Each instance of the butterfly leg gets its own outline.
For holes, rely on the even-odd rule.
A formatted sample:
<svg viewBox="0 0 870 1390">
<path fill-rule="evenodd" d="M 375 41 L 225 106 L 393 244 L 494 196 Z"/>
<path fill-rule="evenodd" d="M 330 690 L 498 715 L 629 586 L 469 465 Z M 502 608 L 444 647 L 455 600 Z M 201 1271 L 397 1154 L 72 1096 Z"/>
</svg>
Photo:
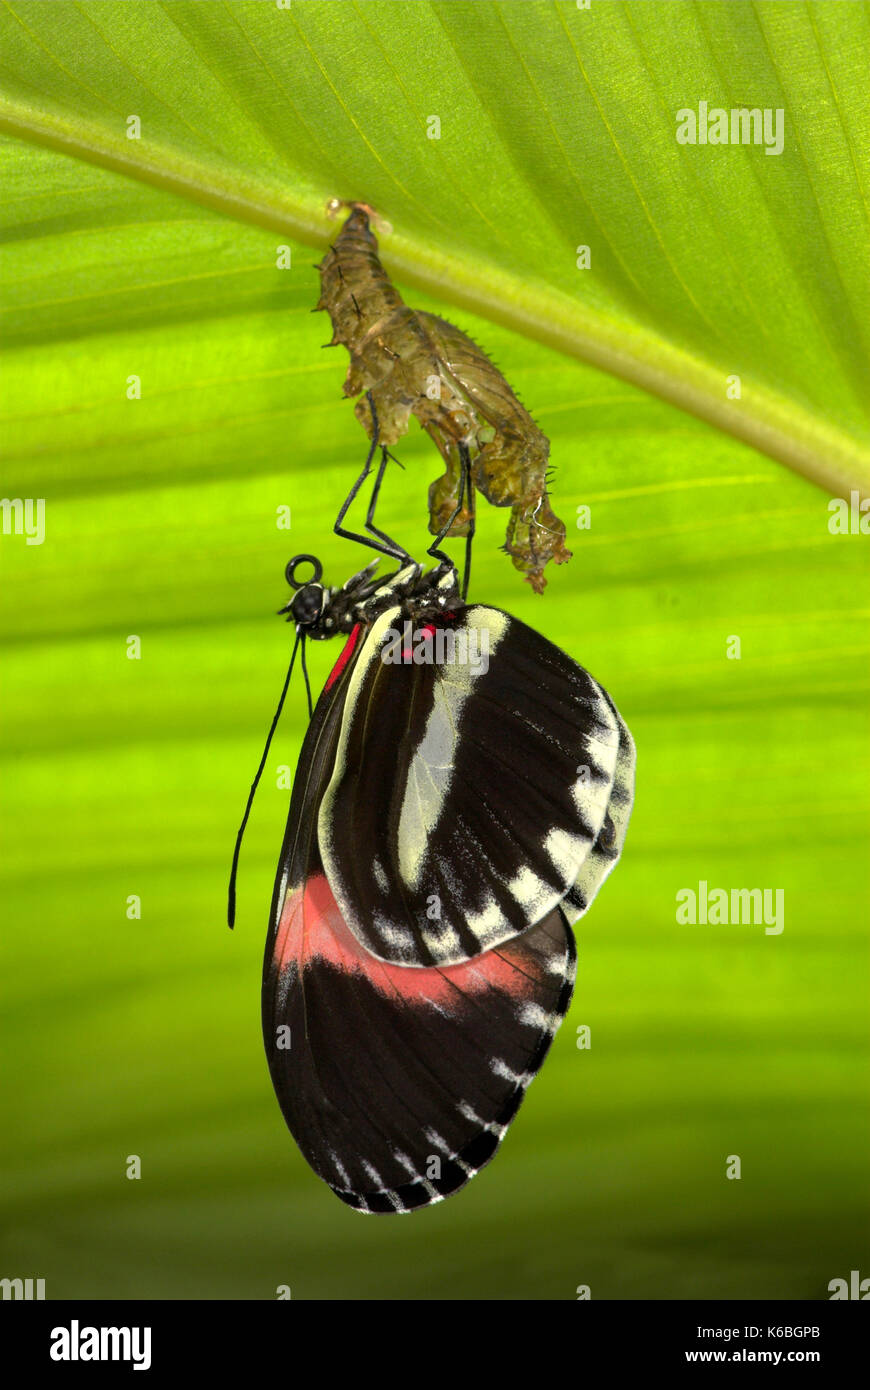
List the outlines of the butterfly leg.
<svg viewBox="0 0 870 1390">
<path fill-rule="evenodd" d="M 387 555 L 391 558 L 403 558 L 403 553 L 392 541 L 388 546 L 363 535 L 351 531 L 341 526 L 346 514 L 371 470 L 373 458 L 378 447 L 379 429 L 377 414 L 371 392 L 365 394 L 371 411 L 372 421 L 371 443 L 363 469 L 341 507 L 333 527 L 334 533 L 341 537 L 353 540 Z M 383 457 L 376 481 L 375 502 L 381 478 L 387 462 Z M 373 514 L 371 505 L 368 514 Z"/>
<path fill-rule="evenodd" d="M 461 460 L 461 478 L 457 504 L 445 525 L 441 529 L 426 554 L 445 563 L 452 564 L 450 557 L 439 548 L 465 505 L 466 493 L 468 498 L 467 505 L 471 513 L 470 527 L 466 538 L 465 571 L 463 586 L 463 598 L 466 594 L 470 572 L 471 546 L 475 527 L 473 493 L 471 481 L 471 466 L 468 446 L 460 442 L 458 446 Z"/>
<path fill-rule="evenodd" d="M 466 537 L 465 558 L 462 588 L 461 592 L 463 600 L 467 597 L 471 568 L 472 544 L 476 528 L 475 497 L 471 474 L 471 462 L 470 453 L 467 445 L 460 443 L 459 447 L 462 464 L 462 483 L 459 499 L 459 509 L 462 509 L 464 498 L 470 514 L 469 526 Z"/>
<path fill-rule="evenodd" d="M 397 559 L 404 562 L 408 562 L 410 558 L 407 552 L 385 532 L 378 528 L 374 522 L 374 517 L 380 490 L 387 464 L 391 460 L 403 466 L 389 451 L 386 445 L 381 445 L 381 460 L 372 492 L 365 523 L 365 529 L 392 547 L 392 552 Z"/>
</svg>

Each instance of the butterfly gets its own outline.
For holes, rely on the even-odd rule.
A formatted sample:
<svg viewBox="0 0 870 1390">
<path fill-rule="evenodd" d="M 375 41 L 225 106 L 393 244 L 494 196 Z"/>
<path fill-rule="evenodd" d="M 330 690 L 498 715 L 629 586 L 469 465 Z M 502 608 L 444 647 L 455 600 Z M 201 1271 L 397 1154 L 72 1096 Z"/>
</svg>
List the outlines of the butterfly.
<svg viewBox="0 0 870 1390">
<path fill-rule="evenodd" d="M 584 914 L 620 856 L 632 807 L 635 753 L 631 735 L 608 694 L 584 669 L 535 630 L 497 608 L 465 602 L 455 566 L 433 546 L 438 563 L 428 571 L 405 556 L 394 574 L 378 581 L 375 561 L 338 588 L 324 587 L 319 561 L 299 555 L 286 568 L 294 595 L 282 611 L 296 626 L 296 649 L 307 640 L 344 635 L 344 645 L 313 711 L 298 763 L 274 889 L 263 970 L 262 1023 L 269 1070 L 284 1118 L 309 1164 L 343 1201 L 362 1213 L 405 1213 L 439 1201 L 463 1187 L 495 1154 L 569 1007 L 577 964 L 571 924 Z"/>
</svg>

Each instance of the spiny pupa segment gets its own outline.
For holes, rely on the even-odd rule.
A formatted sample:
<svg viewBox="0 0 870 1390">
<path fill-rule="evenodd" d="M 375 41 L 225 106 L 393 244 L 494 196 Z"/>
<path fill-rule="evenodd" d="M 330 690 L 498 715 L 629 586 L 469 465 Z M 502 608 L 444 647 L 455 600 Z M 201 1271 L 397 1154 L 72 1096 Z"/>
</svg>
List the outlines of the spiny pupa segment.
<svg viewBox="0 0 870 1390">
<path fill-rule="evenodd" d="M 512 507 L 504 549 L 538 594 L 546 585 L 543 570 L 550 560 L 561 564 L 571 557 L 565 546 L 565 526 L 551 510 L 547 490 L 549 443 L 497 368 L 468 335 L 441 318 L 407 306 L 382 267 L 367 205 L 354 203 L 339 234 L 319 267 L 322 293 L 316 307 L 328 311 L 333 327 L 332 345 L 341 344 L 351 353 L 344 388 L 345 397 L 357 398 L 355 413 L 371 437 L 373 415 L 363 394 L 370 390 L 377 414 L 380 443 L 389 446 L 406 434 L 412 413 L 435 442 L 445 462 L 445 472 L 429 488 L 430 532 L 438 535 L 458 506 L 462 481 L 461 444 L 471 452 L 473 485 L 492 505 Z M 457 514 L 447 535 L 466 536 L 473 512 L 467 504 Z"/>
</svg>

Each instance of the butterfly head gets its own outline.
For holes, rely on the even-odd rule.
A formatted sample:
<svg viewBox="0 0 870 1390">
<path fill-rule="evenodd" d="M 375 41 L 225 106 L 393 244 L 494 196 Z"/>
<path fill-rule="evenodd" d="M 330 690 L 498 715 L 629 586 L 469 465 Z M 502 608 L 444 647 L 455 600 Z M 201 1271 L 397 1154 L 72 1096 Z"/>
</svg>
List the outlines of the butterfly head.
<svg viewBox="0 0 870 1390">
<path fill-rule="evenodd" d="M 300 554 L 290 561 L 285 570 L 287 581 L 295 591 L 293 597 L 278 613 L 287 615 L 287 621 L 295 623 L 298 633 L 316 639 L 325 639 L 350 630 L 361 614 L 360 606 L 378 586 L 372 577 L 379 561 L 374 561 L 339 588 L 330 588 L 321 584 L 322 566 L 317 558 L 309 554 Z M 312 574 L 300 577 L 299 570 L 311 566 Z"/>
<path fill-rule="evenodd" d="M 322 564 L 317 558 L 309 554 L 300 554 L 293 558 L 286 566 L 285 574 L 287 581 L 295 592 L 291 600 L 278 613 L 287 615 L 287 621 L 295 621 L 298 631 L 307 632 L 314 629 L 322 616 L 326 591 L 321 583 L 322 571 Z M 298 569 L 309 566 L 313 569 L 310 576 L 299 578 Z"/>
</svg>

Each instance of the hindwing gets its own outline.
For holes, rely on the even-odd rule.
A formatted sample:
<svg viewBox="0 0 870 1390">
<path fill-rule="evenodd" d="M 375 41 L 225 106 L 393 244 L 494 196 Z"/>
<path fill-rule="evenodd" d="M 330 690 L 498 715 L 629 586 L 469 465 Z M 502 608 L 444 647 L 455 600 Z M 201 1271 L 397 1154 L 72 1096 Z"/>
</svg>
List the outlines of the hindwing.
<svg viewBox="0 0 870 1390">
<path fill-rule="evenodd" d="M 286 1121 L 309 1164 L 343 1201 L 366 1213 L 406 1212 L 443 1199 L 463 1186 L 495 1153 L 547 1051 L 570 1002 L 575 972 L 574 936 L 558 910 L 521 938 L 466 962 L 446 968 L 402 967 L 379 961 L 361 946 L 344 922 L 314 854 L 306 879 L 286 896 L 281 919 L 264 964 L 263 1026 L 270 1073 Z"/>
</svg>

